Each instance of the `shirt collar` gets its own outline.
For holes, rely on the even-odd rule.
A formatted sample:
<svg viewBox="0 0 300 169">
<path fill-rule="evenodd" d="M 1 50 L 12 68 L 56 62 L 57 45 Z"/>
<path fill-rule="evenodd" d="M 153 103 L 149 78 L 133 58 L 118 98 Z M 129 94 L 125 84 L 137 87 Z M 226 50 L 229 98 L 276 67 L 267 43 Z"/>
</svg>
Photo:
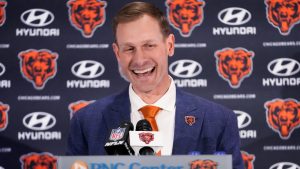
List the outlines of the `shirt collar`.
<svg viewBox="0 0 300 169">
<path fill-rule="evenodd" d="M 171 81 L 169 88 L 165 94 L 158 100 L 154 103 L 150 105 L 153 105 L 162 108 L 162 109 L 167 111 L 171 111 L 173 110 L 175 106 L 176 96 L 176 87 L 172 77 L 169 76 L 169 77 Z M 137 112 L 139 109 L 148 104 L 147 104 L 136 94 L 132 88 L 132 84 L 130 84 L 129 87 L 129 98 L 131 103 L 131 107 L 133 112 Z"/>
</svg>

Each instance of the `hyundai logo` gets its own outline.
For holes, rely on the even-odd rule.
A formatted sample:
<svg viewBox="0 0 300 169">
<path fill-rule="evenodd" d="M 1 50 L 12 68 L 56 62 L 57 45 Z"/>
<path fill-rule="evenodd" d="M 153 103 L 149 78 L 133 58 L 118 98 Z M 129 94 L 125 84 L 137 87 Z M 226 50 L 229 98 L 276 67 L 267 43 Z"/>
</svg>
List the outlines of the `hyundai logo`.
<svg viewBox="0 0 300 169">
<path fill-rule="evenodd" d="M 247 23 L 251 18 L 251 13 L 247 10 L 242 8 L 236 7 L 232 7 L 224 9 L 218 13 L 218 19 L 223 23 L 229 25 L 241 25 Z"/>
<path fill-rule="evenodd" d="M 250 124 L 252 120 L 250 115 L 245 112 L 238 110 L 234 110 L 235 115 L 236 113 L 238 124 L 238 128 L 241 129 L 246 127 Z"/>
<path fill-rule="evenodd" d="M 296 164 L 289 162 L 281 162 L 277 163 L 271 166 L 269 169 L 300 169 L 300 167 Z"/>
<path fill-rule="evenodd" d="M 194 77 L 200 74 L 202 70 L 202 66 L 197 62 L 192 60 L 178 60 L 174 62 L 169 66 L 169 71 L 174 75 L 178 77 L 185 78 L 189 78 Z"/>
<path fill-rule="evenodd" d="M 54 116 L 48 113 L 44 112 L 34 112 L 27 115 L 23 118 L 23 124 L 28 128 L 34 130 L 47 130 L 51 128 L 56 124 L 56 120 Z"/>
<path fill-rule="evenodd" d="M 1 62 L 0 64 L 0 76 L 2 76 L 5 72 L 5 67 Z"/>
<path fill-rule="evenodd" d="M 76 76 L 80 78 L 88 79 L 95 78 L 100 76 L 104 73 L 105 69 L 103 65 L 100 63 L 96 61 L 90 60 L 83 60 L 85 61 L 80 61 L 74 64 L 71 69 L 72 73 Z"/>
<path fill-rule="evenodd" d="M 300 70 L 300 63 L 297 61 L 293 59 L 287 58 L 279 58 L 272 61 L 268 64 L 268 68 L 269 72 L 277 76 L 291 76 L 297 74 Z"/>
<path fill-rule="evenodd" d="M 54 19 L 54 15 L 49 11 L 44 9 L 31 9 L 22 13 L 21 17 L 21 21 L 25 24 L 29 26 L 37 27 L 41 27 L 46 26 L 52 23 Z"/>
</svg>

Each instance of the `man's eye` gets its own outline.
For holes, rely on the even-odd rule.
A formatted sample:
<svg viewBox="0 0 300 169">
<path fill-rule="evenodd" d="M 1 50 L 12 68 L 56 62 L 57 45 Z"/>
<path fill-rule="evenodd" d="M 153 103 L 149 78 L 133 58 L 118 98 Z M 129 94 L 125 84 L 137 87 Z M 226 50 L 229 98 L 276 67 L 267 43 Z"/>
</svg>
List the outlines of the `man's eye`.
<svg viewBox="0 0 300 169">
<path fill-rule="evenodd" d="M 133 51 L 135 49 L 133 48 L 129 47 L 131 48 L 125 48 L 125 51 Z"/>
<path fill-rule="evenodd" d="M 156 46 L 153 44 L 147 44 L 146 47 L 149 48 L 154 48 Z"/>
</svg>

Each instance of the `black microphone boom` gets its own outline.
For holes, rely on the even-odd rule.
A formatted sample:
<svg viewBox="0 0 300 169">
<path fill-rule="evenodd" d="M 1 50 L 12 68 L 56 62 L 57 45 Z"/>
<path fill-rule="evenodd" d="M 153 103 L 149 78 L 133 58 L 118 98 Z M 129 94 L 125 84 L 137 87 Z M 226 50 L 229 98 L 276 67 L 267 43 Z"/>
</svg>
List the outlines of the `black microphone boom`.
<svg viewBox="0 0 300 169">
<path fill-rule="evenodd" d="M 109 137 L 108 140 L 104 146 L 105 149 L 108 155 L 134 155 L 134 152 L 129 143 L 129 131 L 132 130 L 133 130 L 133 124 L 130 122 L 124 122 L 120 127 L 116 129 L 112 129 Z"/>
<path fill-rule="evenodd" d="M 141 119 L 143 120 L 138 121 L 136 125 L 136 131 L 152 131 L 152 128 L 150 122 L 145 119 Z M 148 146 L 144 146 L 146 147 L 142 147 L 139 151 L 139 155 L 155 155 L 155 154 L 154 150 L 150 147 Z"/>
<path fill-rule="evenodd" d="M 152 131 L 152 128 L 150 122 L 145 119 L 141 119 L 143 120 L 139 120 L 136 125 L 136 131 Z"/>
</svg>

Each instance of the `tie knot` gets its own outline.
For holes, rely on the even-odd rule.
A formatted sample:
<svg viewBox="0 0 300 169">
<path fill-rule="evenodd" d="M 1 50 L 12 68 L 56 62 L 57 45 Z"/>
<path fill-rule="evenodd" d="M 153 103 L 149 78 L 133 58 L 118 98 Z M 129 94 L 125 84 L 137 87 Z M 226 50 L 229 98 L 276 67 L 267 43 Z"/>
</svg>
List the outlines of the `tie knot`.
<svg viewBox="0 0 300 169">
<path fill-rule="evenodd" d="M 160 108 L 156 106 L 147 105 L 139 109 L 142 113 L 145 119 L 146 118 L 155 118 L 156 114 L 159 112 Z"/>
<path fill-rule="evenodd" d="M 153 131 L 158 131 L 158 127 L 156 123 L 155 117 L 157 113 L 162 109 L 160 108 L 155 106 L 147 105 L 139 109 L 142 113 L 144 117 L 151 125 Z"/>
</svg>

